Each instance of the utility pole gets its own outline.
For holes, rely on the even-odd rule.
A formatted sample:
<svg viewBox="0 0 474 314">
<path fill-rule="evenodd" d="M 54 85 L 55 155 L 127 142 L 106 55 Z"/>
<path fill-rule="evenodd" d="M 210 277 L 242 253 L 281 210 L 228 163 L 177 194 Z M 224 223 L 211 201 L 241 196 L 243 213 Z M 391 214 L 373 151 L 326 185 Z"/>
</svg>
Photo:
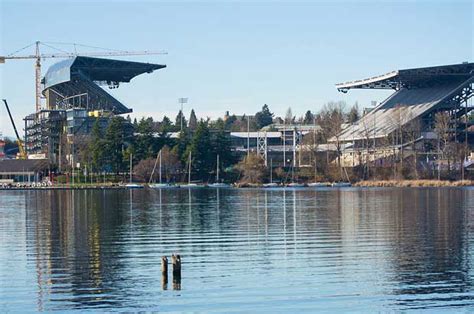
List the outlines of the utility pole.
<svg viewBox="0 0 474 314">
<path fill-rule="evenodd" d="M 296 127 L 294 127 L 293 130 L 293 168 L 296 167 Z"/>
<path fill-rule="evenodd" d="M 286 122 L 285 122 L 282 134 L 283 142 L 283 167 L 287 166 L 286 165 Z"/>
<path fill-rule="evenodd" d="M 249 133 L 250 123 L 250 119 L 248 115 L 247 118 L 247 157 L 249 156 L 250 152 L 250 138 Z"/>
</svg>

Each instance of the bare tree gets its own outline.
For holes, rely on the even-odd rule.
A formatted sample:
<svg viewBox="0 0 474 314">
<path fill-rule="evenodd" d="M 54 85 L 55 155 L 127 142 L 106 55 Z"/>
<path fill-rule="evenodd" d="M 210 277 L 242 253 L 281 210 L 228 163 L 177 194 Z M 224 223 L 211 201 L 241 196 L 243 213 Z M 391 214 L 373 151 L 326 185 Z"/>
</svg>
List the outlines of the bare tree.
<svg viewBox="0 0 474 314">
<path fill-rule="evenodd" d="M 237 169 L 242 173 L 243 177 L 242 182 L 245 183 L 262 183 L 266 172 L 266 167 L 265 167 L 263 158 L 256 153 L 252 153 L 244 157 L 244 159 L 237 164 Z"/>
<path fill-rule="evenodd" d="M 418 180 L 419 176 L 418 167 L 418 155 L 417 142 L 421 135 L 421 123 L 420 119 L 416 118 L 412 118 L 411 112 L 406 114 L 408 115 L 407 119 L 409 122 L 404 125 L 403 129 L 404 137 L 407 143 L 409 144 L 413 154 L 413 168 L 415 176 Z"/>
<path fill-rule="evenodd" d="M 337 157 L 337 163 L 340 171 L 340 175 L 342 176 L 341 157 L 342 152 L 341 145 L 341 136 L 342 134 L 345 115 L 345 108 L 346 104 L 343 102 L 331 102 L 326 104 L 318 115 L 317 119 L 321 127 L 326 140 L 330 140 L 334 142 L 336 147 Z"/>
<path fill-rule="evenodd" d="M 172 150 L 169 146 L 166 145 L 162 148 L 161 153 L 162 159 L 163 173 L 165 177 L 168 182 L 174 181 L 179 175 L 182 169 L 181 163 L 179 159 L 179 156 L 176 150 Z"/>
<path fill-rule="evenodd" d="M 364 178 L 369 179 L 370 175 L 370 142 L 372 133 L 369 128 L 367 119 L 364 119 L 362 123 L 363 128 L 364 140 L 364 145 L 366 149 L 365 165 L 364 170 Z"/>
<path fill-rule="evenodd" d="M 398 177 L 403 177 L 404 163 L 405 156 L 404 152 L 404 148 L 406 139 L 404 136 L 404 128 L 411 119 L 411 114 L 408 107 L 400 105 L 396 105 L 395 107 L 391 109 L 391 113 L 389 117 L 390 122 L 394 128 L 394 130 L 392 133 L 392 139 L 393 151 L 394 155 L 399 162 L 400 166 L 397 172 L 394 168 L 394 173 L 398 172 Z M 398 147 L 398 150 L 395 148 Z"/>
<path fill-rule="evenodd" d="M 314 180 L 316 181 L 317 176 L 318 172 L 317 169 L 319 164 L 317 160 L 318 156 L 318 146 L 320 145 L 321 141 L 321 134 L 314 129 L 313 128 L 313 132 L 310 133 L 303 137 L 301 144 L 302 144 L 306 147 L 309 147 L 309 155 L 310 159 L 309 161 L 312 166 L 313 166 Z"/>
<path fill-rule="evenodd" d="M 142 182 L 147 182 L 149 179 L 152 173 L 154 166 L 155 162 L 155 158 L 147 158 L 149 159 L 144 159 L 139 162 L 133 169 L 134 173 L 138 180 Z M 158 176 L 158 174 L 156 171 L 153 175 L 153 179 L 156 180 Z"/>
<path fill-rule="evenodd" d="M 437 135 L 438 141 L 437 150 L 438 148 L 438 181 L 440 178 L 440 159 L 445 159 L 445 154 L 447 149 L 450 136 L 449 132 L 450 126 L 450 116 L 448 112 L 439 112 L 435 114 L 435 131 Z M 448 169 L 450 168 L 449 159 L 448 157 Z"/>
</svg>

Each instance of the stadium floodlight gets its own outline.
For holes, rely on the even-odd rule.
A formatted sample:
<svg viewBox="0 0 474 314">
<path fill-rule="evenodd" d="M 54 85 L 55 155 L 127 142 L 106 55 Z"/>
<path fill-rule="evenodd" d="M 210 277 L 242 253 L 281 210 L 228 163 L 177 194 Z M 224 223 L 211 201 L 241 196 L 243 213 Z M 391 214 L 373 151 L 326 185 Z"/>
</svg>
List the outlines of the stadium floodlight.
<svg viewBox="0 0 474 314">
<path fill-rule="evenodd" d="M 188 102 L 188 98 L 178 98 L 178 102 L 179 102 L 181 106 L 181 110 L 180 125 L 180 130 L 182 133 L 183 129 L 183 104 L 187 103 Z"/>
</svg>

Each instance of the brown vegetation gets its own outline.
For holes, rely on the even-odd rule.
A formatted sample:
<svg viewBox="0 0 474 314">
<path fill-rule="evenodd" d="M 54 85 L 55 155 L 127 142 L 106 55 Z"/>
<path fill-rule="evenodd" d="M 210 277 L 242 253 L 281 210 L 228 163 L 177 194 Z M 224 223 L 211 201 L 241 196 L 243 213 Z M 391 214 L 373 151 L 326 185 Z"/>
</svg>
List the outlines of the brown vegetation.
<svg viewBox="0 0 474 314">
<path fill-rule="evenodd" d="M 380 180 L 376 181 L 362 181 L 358 182 L 353 186 L 362 187 L 451 187 L 470 186 L 474 186 L 474 181 L 472 180 L 446 181 L 448 180 Z"/>
</svg>

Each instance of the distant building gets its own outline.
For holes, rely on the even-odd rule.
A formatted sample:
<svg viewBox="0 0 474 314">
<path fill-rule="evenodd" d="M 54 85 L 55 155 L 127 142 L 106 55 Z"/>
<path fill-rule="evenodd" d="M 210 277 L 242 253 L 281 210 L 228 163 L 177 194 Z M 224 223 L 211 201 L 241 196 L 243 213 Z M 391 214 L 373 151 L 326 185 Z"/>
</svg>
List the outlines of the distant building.
<svg viewBox="0 0 474 314">
<path fill-rule="evenodd" d="M 30 183 L 35 182 L 40 182 L 44 176 L 47 176 L 49 171 L 49 161 L 45 159 L 30 160 L 8 159 L 0 161 L 0 183 L 26 182 Z"/>
</svg>

